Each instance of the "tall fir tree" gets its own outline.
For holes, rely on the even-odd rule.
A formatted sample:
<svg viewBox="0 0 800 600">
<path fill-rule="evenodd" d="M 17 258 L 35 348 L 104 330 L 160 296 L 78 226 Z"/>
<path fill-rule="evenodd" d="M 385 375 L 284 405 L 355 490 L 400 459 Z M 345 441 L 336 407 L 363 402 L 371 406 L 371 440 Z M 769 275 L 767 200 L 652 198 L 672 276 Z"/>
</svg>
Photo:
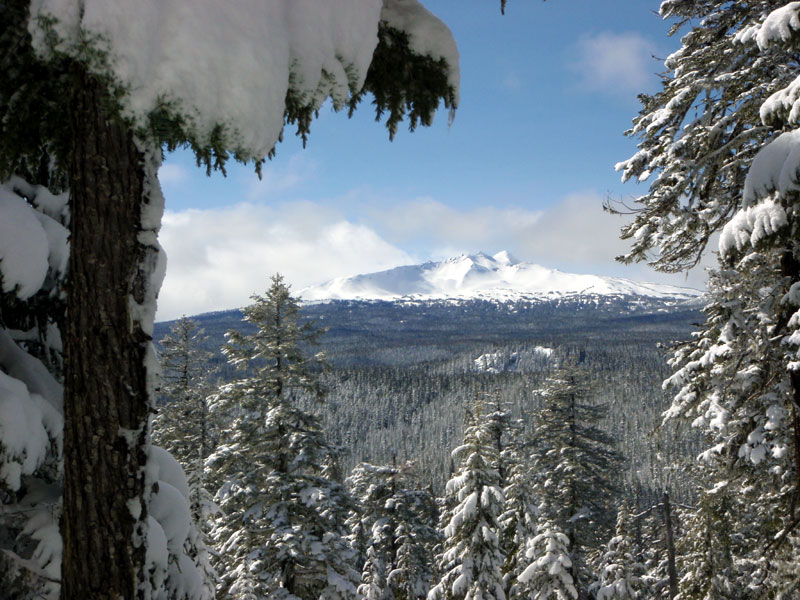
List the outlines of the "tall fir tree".
<svg viewBox="0 0 800 600">
<path fill-rule="evenodd" d="M 327 458 L 334 450 L 325 440 L 318 417 L 298 407 L 299 394 L 308 394 L 321 400 L 324 390 L 318 375 L 324 359 L 320 353 L 307 358 L 304 352 L 317 340 L 320 332 L 309 323 L 300 324 L 299 305 L 280 275 L 275 275 L 265 296 L 253 295 L 254 304 L 244 309 L 244 320 L 257 328 L 253 335 L 230 331 L 224 351 L 231 364 L 247 372 L 245 376 L 221 388 L 215 409 L 231 416 L 230 438 L 219 446 L 209 461 L 221 486 L 216 496 L 225 515 L 212 533 L 218 549 L 222 580 L 219 591 L 222 597 L 242 598 L 254 591 L 262 598 L 337 600 L 356 597 L 357 575 L 351 564 L 352 552 L 344 537 L 344 522 L 352 501 L 343 486 L 321 475 Z"/>
<path fill-rule="evenodd" d="M 398 524 L 395 530 L 396 561 L 395 566 L 388 574 L 388 583 L 396 600 L 420 600 L 426 598 L 433 584 L 434 572 L 433 568 L 434 548 L 441 539 L 440 533 L 435 526 L 438 511 L 432 492 L 428 489 L 413 489 L 405 491 L 399 505 Z"/>
<path fill-rule="evenodd" d="M 540 509 L 545 518 L 568 537 L 571 562 L 571 574 L 581 600 L 588 597 L 588 587 L 594 579 L 589 553 L 598 549 L 613 529 L 613 500 L 617 492 L 617 474 L 623 459 L 616 450 L 614 440 L 597 425 L 607 411 L 605 407 L 592 402 L 590 386 L 585 368 L 572 365 L 554 370 L 539 390 L 542 406 L 534 415 L 536 431 L 534 463 L 537 479 L 535 492 L 540 502 Z"/>
<path fill-rule="evenodd" d="M 452 452 L 457 470 L 446 486 L 448 510 L 442 517 L 447 523 L 443 532 L 445 537 L 441 554 L 436 558 L 441 578 L 428 595 L 428 600 L 459 600 L 464 599 L 505 600 L 502 572 L 504 558 L 500 543 L 500 527 L 498 520 L 502 513 L 504 500 L 497 467 L 499 463 L 494 427 L 487 425 L 479 398 L 473 415 L 469 416 L 463 443 Z"/>
<path fill-rule="evenodd" d="M 677 373 L 668 381 L 678 390 L 666 418 L 689 422 L 706 435 L 707 449 L 700 457 L 706 473 L 702 480 L 701 505 L 719 497 L 714 486 L 723 485 L 729 498 L 737 499 L 713 510 L 706 504 L 690 532 L 693 556 L 692 581 L 682 580 L 681 589 L 694 594 L 709 590 L 726 593 L 719 576 L 728 567 L 708 568 L 708 564 L 724 565 L 729 560 L 715 550 L 715 530 L 731 531 L 732 562 L 756 597 L 774 597 L 785 580 L 781 572 L 793 557 L 792 534 L 800 520 L 800 371 L 798 367 L 800 288 L 799 199 L 796 178 L 800 117 L 797 101 L 798 4 L 779 1 L 740 2 L 668 0 L 661 5 L 662 16 L 676 20 L 673 32 L 684 30 L 680 49 L 667 59 L 662 92 L 642 97 L 643 108 L 630 133 L 640 137 L 638 154 L 618 166 L 624 177 L 650 181 L 649 192 L 637 199 L 636 218 L 623 229 L 623 237 L 633 240 L 633 247 L 624 260 L 644 260 L 653 251 L 655 267 L 675 272 L 697 262 L 715 233 L 719 233 L 719 267 L 710 275 L 706 323 L 691 341 L 678 347 L 671 362 Z M 738 584 L 734 593 L 745 593 Z"/>
<path fill-rule="evenodd" d="M 511 434 L 509 442 L 504 449 L 502 458 L 507 470 L 506 484 L 504 488 L 504 509 L 499 519 L 502 546 L 505 557 L 504 572 L 504 584 L 508 600 L 526 598 L 524 587 L 516 580 L 531 563 L 526 554 L 533 544 L 533 539 L 538 532 L 539 511 L 535 494 L 535 475 L 531 458 L 533 450 L 533 444 L 530 434 L 524 430 L 524 422 L 520 421 L 510 427 Z"/>
<path fill-rule="evenodd" d="M 183 466 L 189 481 L 193 516 L 199 524 L 206 522 L 213 510 L 210 502 L 211 497 L 207 490 L 205 478 L 205 462 L 213 450 L 217 433 L 209 408 L 209 400 L 214 389 L 211 379 L 214 373 L 209 371 L 209 362 L 213 354 L 203 349 L 207 343 L 207 337 L 192 319 L 182 317 L 170 328 L 170 333 L 161 340 L 162 385 L 160 390 L 163 401 L 153 422 L 153 442 L 170 452 Z"/>
<path fill-rule="evenodd" d="M 354 468 L 348 483 L 358 506 L 348 521 L 351 528 L 351 538 L 356 546 L 363 545 L 362 566 L 362 581 L 358 591 L 365 599 L 415 600 L 426 596 L 431 586 L 432 574 L 433 548 L 439 541 L 439 535 L 434 526 L 436 519 L 436 504 L 431 492 L 418 488 L 413 464 L 382 466 L 361 463 Z M 366 532 L 366 539 L 360 540 L 361 532 Z"/>
<path fill-rule="evenodd" d="M 570 557 L 568 536 L 562 532 L 558 525 L 545 516 L 540 520 L 539 533 L 530 540 L 526 553 L 529 564 L 516 579 L 520 588 L 516 593 L 518 597 L 534 600 L 577 600 L 578 592 L 572 574 L 572 561 Z"/>
<path fill-rule="evenodd" d="M 678 546 L 679 566 L 682 575 L 679 582 L 679 600 L 703 600 L 710 599 L 729 600 L 760 597 L 761 592 L 754 592 L 750 586 L 754 580 L 740 577 L 733 560 L 734 554 L 740 554 L 736 549 L 738 533 L 732 533 L 733 505 L 736 501 L 728 496 L 727 485 L 723 484 L 702 491 L 697 508 L 687 520 L 684 534 L 679 540 Z"/>
</svg>

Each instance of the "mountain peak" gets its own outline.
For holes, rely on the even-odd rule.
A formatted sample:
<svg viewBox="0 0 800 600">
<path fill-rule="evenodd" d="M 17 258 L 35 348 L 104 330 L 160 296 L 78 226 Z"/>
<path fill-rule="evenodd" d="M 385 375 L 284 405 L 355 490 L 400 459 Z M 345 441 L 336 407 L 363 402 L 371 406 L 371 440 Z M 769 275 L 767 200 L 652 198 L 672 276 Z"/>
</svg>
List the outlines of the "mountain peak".
<svg viewBox="0 0 800 600">
<path fill-rule="evenodd" d="M 426 300 L 475 299 L 497 300 L 556 299 L 561 297 L 626 295 L 659 298 L 690 299 L 700 295 L 700 291 L 674 286 L 635 282 L 625 279 L 590 275 L 565 273 L 538 265 L 519 261 L 506 250 L 491 256 L 483 252 L 469 255 L 465 254 L 439 262 L 429 262 L 418 265 L 403 266 L 380 272 L 336 279 L 322 285 L 308 288 L 299 292 L 306 303 L 341 299 L 348 300 L 396 300 L 403 299 Z"/>
<path fill-rule="evenodd" d="M 504 250 L 499 252 L 492 257 L 495 261 L 503 265 L 512 266 L 518 264 L 520 261 L 515 258 L 510 252 Z"/>
</svg>

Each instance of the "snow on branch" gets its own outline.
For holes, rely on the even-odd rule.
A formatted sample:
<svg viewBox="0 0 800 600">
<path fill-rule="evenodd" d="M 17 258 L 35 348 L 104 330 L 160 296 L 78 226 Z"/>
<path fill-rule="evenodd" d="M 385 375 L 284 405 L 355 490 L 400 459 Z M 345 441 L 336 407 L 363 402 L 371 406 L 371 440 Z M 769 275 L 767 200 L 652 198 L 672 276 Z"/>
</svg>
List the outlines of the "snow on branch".
<svg viewBox="0 0 800 600">
<path fill-rule="evenodd" d="M 719 249 L 722 256 L 727 256 L 735 250 L 741 251 L 748 246 L 755 246 L 762 240 L 772 235 L 788 224 L 786 213 L 780 203 L 772 199 L 768 199 L 758 204 L 742 209 L 725 226 L 720 236 Z"/>
<path fill-rule="evenodd" d="M 800 189 L 800 184 L 798 180 L 798 170 L 800 170 L 800 129 L 789 132 L 783 133 L 761 149 L 754 158 L 746 177 L 743 194 L 743 207 L 752 206 L 758 200 L 765 197 L 773 191 L 783 194 Z"/>
<path fill-rule="evenodd" d="M 761 51 L 765 51 L 774 46 L 792 46 L 796 44 L 800 35 L 800 2 L 792 2 L 770 12 L 762 22 L 745 28 L 738 32 L 734 37 L 735 41 L 744 44 L 750 44 L 755 43 Z M 760 119 L 766 126 L 782 120 L 788 123 L 800 123 L 800 78 L 793 81 L 788 85 L 774 93 L 763 103 L 760 109 Z"/>
<path fill-rule="evenodd" d="M 742 30 L 736 37 L 737 41 L 745 43 L 755 41 L 760 49 L 764 50 L 770 46 L 791 41 L 800 31 L 800 2 L 791 2 L 769 13 L 763 23 Z"/>
<path fill-rule="evenodd" d="M 112 78 L 126 93 L 123 103 L 126 115 L 143 128 L 152 113 L 162 107 L 182 118 L 188 133 L 201 144 L 210 142 L 222 127 L 229 146 L 257 159 L 267 154 L 280 136 L 284 120 L 285 99 L 290 90 L 305 102 L 318 108 L 327 96 L 342 100 L 349 87 L 361 87 L 377 41 L 377 24 L 381 7 L 380 0 L 333 0 L 322 3 L 312 0 L 265 2 L 258 0 L 239 0 L 235 6 L 213 0 L 141 0 L 134 2 L 103 0 L 32 0 L 30 28 L 37 51 L 47 55 L 53 42 L 48 33 L 55 33 L 58 39 L 53 49 L 87 61 L 96 74 Z M 87 54 L 86 42 L 90 42 L 92 55 Z"/>
<path fill-rule="evenodd" d="M 743 206 L 724 227 L 719 242 L 720 253 L 725 256 L 735 250 L 742 250 L 746 245 L 755 246 L 763 239 L 774 234 L 788 224 L 787 214 L 780 201 L 781 196 L 800 190 L 800 130 L 795 130 L 780 135 L 760 150 L 754 159 L 746 177 L 743 194 Z"/>
<path fill-rule="evenodd" d="M 379 23 L 405 33 L 412 52 L 436 61 L 445 61 L 448 85 L 455 91 L 458 85 L 457 50 L 449 30 L 415 0 L 277 0 L 238 0 L 235 4 L 213 0 L 136 0 L 32 0 L 29 27 L 35 48 L 42 57 L 62 53 L 85 62 L 96 75 L 111 81 L 120 93 L 123 115 L 142 131 L 174 145 L 188 142 L 210 166 L 209 147 L 224 161 L 230 151 L 237 159 L 262 161 L 280 140 L 285 122 L 298 123 L 298 133 L 305 136 L 314 114 L 329 97 L 336 109 L 346 106 L 364 87 L 378 42 Z"/>
<path fill-rule="evenodd" d="M 7 486 L 12 490 L 18 490 L 21 485 L 21 476 L 31 474 L 44 462 L 54 440 L 60 439 L 63 426 L 63 417 L 52 405 L 39 395 L 30 392 L 23 382 L 0 371 L 0 486 Z"/>
</svg>

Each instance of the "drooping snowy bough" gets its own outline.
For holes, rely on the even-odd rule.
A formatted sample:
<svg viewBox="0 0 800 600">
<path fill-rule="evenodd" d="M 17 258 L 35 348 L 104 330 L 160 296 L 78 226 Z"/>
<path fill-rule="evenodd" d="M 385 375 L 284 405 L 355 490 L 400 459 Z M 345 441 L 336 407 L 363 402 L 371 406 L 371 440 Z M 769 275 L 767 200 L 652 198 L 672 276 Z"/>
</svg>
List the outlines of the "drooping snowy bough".
<svg viewBox="0 0 800 600">
<path fill-rule="evenodd" d="M 633 240 L 632 250 L 623 260 L 644 260 L 652 250 L 656 268 L 675 271 L 696 263 L 714 233 L 719 233 L 719 266 L 710 274 L 706 324 L 693 340 L 677 348 L 672 361 L 676 373 L 667 381 L 678 390 L 665 418 L 686 420 L 707 435 L 708 447 L 700 456 L 700 504 L 708 509 L 689 533 L 688 547 L 708 549 L 707 541 L 723 530 L 732 542 L 723 546 L 731 569 L 718 561 L 712 570 L 704 567 L 700 553 L 680 582 L 681 596 L 694 597 L 695 590 L 730 589 L 757 597 L 792 597 L 798 594 L 796 563 L 800 536 L 800 277 L 800 78 L 796 58 L 800 42 L 800 2 L 770 1 L 740 3 L 664 1 L 661 15 L 678 20 L 675 30 L 687 25 L 681 48 L 667 59 L 663 91 L 643 98 L 644 108 L 630 133 L 640 136 L 639 152 L 618 166 L 624 177 L 650 181 L 649 192 L 638 199 L 635 220 L 623 229 L 623 237 Z"/>
<path fill-rule="evenodd" d="M 69 190 L 69 205 L 60 222 L 33 213 L 38 197 L 33 191 L 4 192 L 2 208 L 15 234 L 1 238 L 3 292 L 0 325 L 6 332 L 22 296 L 35 293 L 62 265 L 66 252 L 55 253 L 49 243 L 69 227 L 68 279 L 35 305 L 36 327 L 1 338 L 3 356 L 33 350 L 33 335 L 46 356 L 63 354 L 64 366 L 38 361 L 21 377 L 7 361 L 0 361 L 4 395 L 14 408 L 0 413 L 0 428 L 25 423 L 33 434 L 23 443 L 40 445 L 22 451 L 11 436 L 2 453 L 10 504 L 19 495 L 14 470 L 26 476 L 52 459 L 55 484 L 63 483 L 62 598 L 202 597 L 207 586 L 170 585 L 171 573 L 187 573 L 178 548 L 191 540 L 179 515 L 158 515 L 166 489 L 148 439 L 156 363 L 151 343 L 155 301 L 166 264 L 157 240 L 163 203 L 156 175 L 164 147 L 190 146 L 207 169 L 223 168 L 228 157 L 258 165 L 272 152 L 288 122 L 305 138 L 314 115 L 329 98 L 335 108 L 354 108 L 366 93 L 372 93 L 378 117 L 386 114 L 390 136 L 404 117 L 413 126 L 429 123 L 441 102 L 453 110 L 457 104 L 458 54 L 449 30 L 415 0 L 245 0 L 232 4 L 213 1 L 11 0 L 0 5 L 0 51 L 4 76 L 0 82 L 0 182 L 16 176 L 55 191 Z M 58 391 L 50 401 L 39 388 L 64 378 L 63 414 Z M 45 438 L 63 447 L 63 463 L 58 451 L 42 451 Z M 165 556 L 178 567 L 162 577 Z"/>
</svg>

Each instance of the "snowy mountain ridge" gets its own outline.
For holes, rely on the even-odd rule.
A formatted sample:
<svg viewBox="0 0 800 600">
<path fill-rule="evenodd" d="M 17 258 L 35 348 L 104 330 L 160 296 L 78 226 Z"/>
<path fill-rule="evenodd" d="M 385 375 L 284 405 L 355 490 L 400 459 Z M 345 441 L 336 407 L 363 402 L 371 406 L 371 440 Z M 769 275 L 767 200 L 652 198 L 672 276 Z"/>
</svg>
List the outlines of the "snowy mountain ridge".
<svg viewBox="0 0 800 600">
<path fill-rule="evenodd" d="M 701 295 L 700 291 L 690 288 L 632 281 L 627 279 L 583 274 L 571 274 L 516 260 L 510 253 L 503 251 L 492 256 L 482 252 L 470 255 L 466 254 L 439 262 L 430 261 L 419 265 L 402 266 L 384 271 L 334 279 L 321 285 L 309 287 L 299 291 L 304 303 L 315 303 L 336 300 L 378 300 L 387 301 L 410 300 L 455 300 L 474 299 L 508 301 L 535 299 L 553 299 L 588 296 L 640 296 L 659 299 L 692 300 Z"/>
</svg>

